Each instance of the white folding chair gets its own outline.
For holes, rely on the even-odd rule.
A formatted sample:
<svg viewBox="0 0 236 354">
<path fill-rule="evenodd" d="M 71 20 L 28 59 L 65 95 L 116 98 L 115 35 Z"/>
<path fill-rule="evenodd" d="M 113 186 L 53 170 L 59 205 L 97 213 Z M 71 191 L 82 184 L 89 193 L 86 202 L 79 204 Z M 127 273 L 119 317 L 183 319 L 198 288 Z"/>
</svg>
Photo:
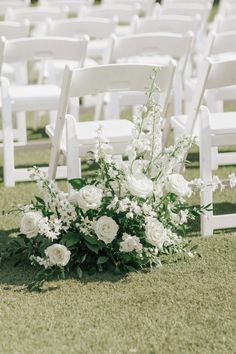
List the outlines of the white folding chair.
<svg viewBox="0 0 236 354">
<path fill-rule="evenodd" d="M 140 18 L 136 16 L 133 18 L 132 27 L 133 33 L 157 33 L 161 32 L 174 33 L 185 35 L 190 31 L 196 35 L 199 30 L 201 21 L 201 16 L 195 16 L 194 18 L 187 16 L 163 15 L 157 17 L 152 17 Z"/>
<path fill-rule="evenodd" d="M 14 0 L 2 0 L 4 1 L 0 1 L 0 16 L 5 18 L 6 10 L 11 7 L 12 8 L 26 8 L 30 6 L 30 0 L 24 0 L 20 1 Z"/>
<path fill-rule="evenodd" d="M 206 97 L 213 91 L 221 90 L 225 87 L 234 85 L 234 72 L 230 73 L 228 68 L 234 68 L 235 62 L 234 60 L 230 65 L 231 61 L 219 60 L 209 58 L 203 60 L 201 68 L 195 89 L 195 93 L 193 99 L 188 115 L 172 117 L 172 124 L 174 131 L 175 138 L 181 135 L 190 134 L 194 136 L 199 136 L 199 122 L 198 118 L 200 106 L 203 100 L 204 96 Z M 215 130 L 219 129 L 220 131 L 235 121 L 235 112 L 231 113 L 223 112 L 211 112 L 211 119 L 215 121 L 211 123 Z M 211 152 L 211 160 L 212 164 L 209 168 L 216 169 L 220 165 L 229 165 L 236 161 L 235 153 L 217 153 L 216 148 L 213 148 Z M 230 83 L 230 74 L 231 76 L 232 84 L 227 86 L 226 82 Z M 222 79 L 224 73 L 220 70 L 224 70 L 225 68 L 225 79 Z M 215 73 L 217 71 L 218 78 Z"/>
<path fill-rule="evenodd" d="M 183 79 L 189 55 L 191 51 L 191 47 L 193 39 L 193 34 L 190 32 L 183 36 L 178 34 L 168 33 L 156 33 L 134 34 L 133 35 L 118 37 L 112 34 L 110 41 L 110 46 L 107 59 L 107 63 L 118 63 L 122 62 L 139 63 L 143 63 L 159 65 L 165 65 L 170 59 L 174 59 L 178 63 L 173 86 L 173 94 L 174 110 L 176 114 L 182 114 L 182 107 Z M 119 115 L 115 112 L 112 112 L 114 116 Z"/>
<path fill-rule="evenodd" d="M 201 232 L 203 236 L 208 236 L 213 234 L 214 230 L 236 227 L 236 213 L 232 214 L 215 215 L 213 209 L 214 204 L 213 201 L 213 176 L 211 167 L 213 162 L 212 157 L 211 150 L 215 148 L 222 148 L 223 146 L 236 145 L 236 123 L 235 116 L 236 112 L 225 113 L 221 118 L 215 115 L 211 115 L 207 107 L 202 106 L 200 113 L 200 177 L 206 186 L 201 193 L 201 205 L 210 205 L 212 209 L 211 211 L 206 211 L 201 216 Z M 211 86 L 219 85 L 219 74 L 223 80 L 220 83 L 223 86 L 233 83 L 236 84 L 236 78 L 235 74 L 236 70 L 236 61 L 232 62 L 219 64 L 219 67 L 213 64 L 210 75 L 212 72 L 211 82 Z M 234 71 L 227 70 L 227 66 Z M 236 164 L 236 158 L 233 163 Z"/>
<path fill-rule="evenodd" d="M 201 4 L 181 3 L 177 4 L 173 3 L 168 3 L 165 5 L 161 6 L 157 3 L 154 9 L 154 17 L 159 17 L 163 15 L 173 15 L 186 16 L 194 18 L 197 15 L 201 17 L 201 25 L 199 31 L 200 34 L 201 32 L 201 36 L 199 39 L 203 40 L 201 37 L 203 37 L 206 30 L 208 19 L 212 8 L 212 4 L 208 2 L 204 3 L 206 4 Z"/>
<path fill-rule="evenodd" d="M 236 15 L 228 16 L 217 15 L 215 18 L 215 19 L 212 26 L 212 30 L 218 33 L 236 31 Z"/>
<path fill-rule="evenodd" d="M 225 59 L 223 60 L 229 59 L 236 58 L 236 31 L 217 33 L 213 32 L 209 32 L 208 41 L 205 50 L 205 57 L 211 57 L 214 59 Z M 223 102 L 228 101 L 234 101 L 236 93 L 236 87 L 232 87 L 222 88 L 215 91 L 210 94 L 206 97 L 207 105 L 211 111 L 223 110 Z M 221 106 L 218 106 L 220 102 Z"/>
<path fill-rule="evenodd" d="M 67 8 L 69 14 L 73 15 L 77 13 L 79 8 L 82 6 L 88 6 L 93 5 L 93 0 L 51 0 L 40 0 L 39 3 L 39 5 L 44 6 L 48 6 L 52 7 L 53 6 L 64 9 L 66 5 L 66 9 Z"/>
<path fill-rule="evenodd" d="M 73 38 L 78 38 L 82 35 L 88 35 L 91 40 L 90 40 L 88 44 L 87 53 L 88 57 L 95 59 L 103 59 L 106 50 L 108 45 L 108 39 L 111 34 L 115 32 L 116 23 L 113 19 L 99 18 L 93 17 L 89 18 L 81 18 L 60 20 L 56 21 L 48 20 L 48 36 L 61 36 Z"/>
<path fill-rule="evenodd" d="M 162 0 L 161 4 L 165 6 L 165 5 L 174 4 L 172 5 L 177 4 L 187 4 L 202 5 L 206 5 L 206 3 L 208 3 L 213 4 L 214 0 Z"/>
<path fill-rule="evenodd" d="M 60 94 L 60 86 L 47 84 L 46 85 L 28 84 L 27 69 L 27 65 L 28 61 L 38 60 L 42 61 L 49 60 L 64 60 L 73 61 L 77 60 L 78 67 L 83 64 L 86 54 L 87 39 L 80 39 L 80 40 L 56 37 L 44 38 L 26 38 L 6 41 L 1 39 L 0 46 L 0 63 L 19 63 L 17 71 L 17 84 L 11 85 L 6 78 L 1 77 L 2 101 L 3 139 L 4 169 L 4 182 L 6 186 L 14 186 L 16 181 L 28 180 L 28 171 L 25 169 L 19 169 L 15 168 L 14 157 L 14 146 L 21 145 L 26 145 L 27 141 L 26 131 L 25 112 L 32 111 L 56 111 Z M 21 124 L 21 130 L 20 143 L 16 143 L 19 140 L 18 131 L 13 130 L 12 119 L 13 114 L 17 114 L 18 118 L 22 119 Z"/>
<path fill-rule="evenodd" d="M 3 22 L 0 22 L 0 37 L 5 37 L 7 40 L 11 39 L 15 39 L 19 38 L 26 37 L 29 35 L 29 23 L 26 21 L 23 23 L 5 21 L 1 21 Z M 14 66 L 7 64 L 4 63 L 2 69 L 2 75 L 6 76 L 7 77 L 11 80 L 15 80 L 15 71 Z"/>
<path fill-rule="evenodd" d="M 226 17 L 227 16 L 235 16 L 236 14 L 236 3 L 234 2 L 227 2 L 229 3 L 224 3 L 220 6 L 218 14 Z"/>
<path fill-rule="evenodd" d="M 131 32 L 131 25 L 133 18 L 133 16 L 138 15 L 139 11 L 139 6 L 131 5 L 126 5 L 128 4 L 125 5 L 108 5 L 100 5 L 92 7 L 82 7 L 78 14 L 80 18 L 85 17 L 97 17 L 104 18 L 115 19 L 118 25 L 116 28 L 116 33 L 119 35 L 123 35 Z"/>
<path fill-rule="evenodd" d="M 51 18 L 53 20 L 57 20 L 66 18 L 68 13 L 66 6 L 64 9 L 60 8 L 52 7 L 42 7 L 31 7 L 22 9 L 14 8 L 8 8 L 6 12 L 5 19 L 9 21 L 13 21 L 20 22 L 29 21 L 33 28 L 31 35 L 36 36 L 41 36 L 46 34 L 46 22 L 45 22 L 47 18 Z"/>
<path fill-rule="evenodd" d="M 67 178 L 72 179 L 81 175 L 80 164 L 78 158 L 85 155 L 93 147 L 96 140 L 98 126 L 102 126 L 105 135 L 113 146 L 115 154 L 119 155 L 124 153 L 127 143 L 131 140 L 133 124 L 128 120 L 112 120 L 92 122 L 83 122 L 75 123 L 73 119 L 68 125 L 68 138 L 67 145 L 62 140 L 63 131 L 69 97 L 81 97 L 86 95 L 97 94 L 108 92 L 112 92 L 116 94 L 125 91 L 145 92 L 153 68 L 158 66 L 139 64 L 111 64 L 81 69 L 72 69 L 66 67 L 64 75 L 64 79 L 62 87 L 57 119 L 55 127 L 51 126 L 47 127 L 47 132 L 52 138 L 52 144 L 49 171 L 49 178 L 55 178 L 59 155 L 61 151 L 67 154 L 68 175 Z M 159 97 L 159 104 L 165 109 L 168 101 L 175 69 L 175 64 L 171 60 L 168 65 L 161 68 L 157 83 L 161 90 Z"/>
<path fill-rule="evenodd" d="M 155 5 L 155 0 L 104 0 L 103 3 L 103 4 L 107 4 L 109 5 L 113 4 L 118 5 L 132 5 L 137 4 L 138 7 L 141 15 L 149 16 L 152 14 L 154 3 Z"/>
</svg>

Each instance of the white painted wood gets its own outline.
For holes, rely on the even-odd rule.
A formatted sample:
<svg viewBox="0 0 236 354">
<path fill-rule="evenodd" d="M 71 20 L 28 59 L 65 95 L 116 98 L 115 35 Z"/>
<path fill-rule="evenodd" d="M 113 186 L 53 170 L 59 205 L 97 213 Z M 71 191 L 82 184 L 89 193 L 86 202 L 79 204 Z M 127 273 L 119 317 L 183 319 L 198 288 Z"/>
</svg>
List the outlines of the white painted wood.
<svg viewBox="0 0 236 354">
<path fill-rule="evenodd" d="M 210 117 L 210 113 L 207 107 L 202 106 L 200 116 L 200 177 L 204 183 L 207 187 L 202 190 L 201 195 L 201 205 L 206 205 L 211 204 L 213 209 L 212 171 L 211 151 L 212 147 L 219 146 L 224 146 L 232 144 L 232 145 L 236 145 L 236 122 L 232 126 L 232 130 L 229 126 L 228 129 L 224 128 L 216 130 L 212 130 Z M 201 231 L 203 236 L 207 236 L 212 235 L 215 229 L 220 229 L 236 227 L 236 214 L 218 215 L 214 215 L 213 210 L 211 211 L 206 211 L 201 217 Z M 236 165 L 236 156 L 234 152 L 234 162 Z M 231 140 L 229 142 L 228 136 L 231 136 Z M 217 140 L 221 144 L 217 146 Z M 222 140 L 224 135 L 224 145 Z M 225 161 L 223 161 L 225 165 Z"/>
<path fill-rule="evenodd" d="M 57 109 L 61 88 L 54 85 L 27 85 L 27 77 L 24 73 L 18 77 L 17 84 L 10 85 L 7 79 L 4 80 L 5 84 L 2 90 L 4 89 L 4 100 L 2 101 L 3 123 L 3 128 L 4 152 L 4 183 L 8 186 L 13 185 L 17 179 L 22 173 L 17 174 L 14 165 L 14 131 L 12 128 L 13 113 L 18 113 L 17 117 L 20 125 L 20 120 L 24 113 L 28 111 L 48 111 Z M 21 62 L 25 63 L 29 60 L 54 60 L 62 59 L 78 61 L 78 66 L 83 65 L 86 54 L 87 38 L 78 40 L 74 39 L 69 39 L 58 37 L 53 37 L 41 38 L 24 38 L 6 41 L 5 39 L 0 40 L 0 63 L 10 63 Z M 23 121 L 21 128 L 21 141 L 25 141 L 26 137 L 25 122 Z M 4 133 L 11 130 L 11 133 Z M 7 157 L 9 154 L 10 158 Z"/>
<path fill-rule="evenodd" d="M 59 104 L 58 115 L 55 129 L 48 126 L 48 130 L 52 136 L 52 143 L 51 156 L 49 170 L 49 178 L 54 179 L 55 177 L 61 146 L 64 124 L 68 103 L 69 97 L 82 97 L 86 95 L 97 94 L 101 94 L 107 92 L 117 93 L 125 91 L 136 91 L 145 92 L 148 79 L 152 73 L 153 68 L 158 66 L 151 65 L 131 64 L 111 64 L 88 68 L 78 69 L 71 69 L 66 66 Z M 119 155 L 125 151 L 125 147 L 130 140 L 132 135 L 132 122 L 124 120 L 107 120 L 101 121 L 82 123 L 77 123 L 77 145 L 79 145 L 79 156 L 83 156 L 95 143 L 98 128 L 101 124 L 104 129 L 104 134 L 113 146 L 114 150 L 114 154 Z M 161 89 L 161 96 L 165 106 L 168 100 L 173 80 L 175 65 L 171 60 L 168 65 L 163 67 L 158 77 L 158 84 Z M 74 167 L 68 166 L 68 178 L 71 178 L 70 173 L 74 176 L 75 171 Z M 72 142 L 76 138 L 69 129 L 68 136 L 72 136 Z M 71 147 L 71 142 L 67 142 L 67 149 Z M 72 147 L 72 156 L 77 148 Z M 74 158 L 69 158 L 70 162 Z"/>
<path fill-rule="evenodd" d="M 183 36 L 179 34 L 169 33 L 148 33 L 134 34 L 126 36 L 118 37 L 113 34 L 110 38 L 110 43 L 106 60 L 107 63 L 118 63 L 120 62 L 157 64 L 162 65 L 167 63 L 171 58 L 177 61 L 178 63 L 174 80 L 172 100 L 174 102 L 175 114 L 182 114 L 182 102 L 183 98 L 182 94 L 183 78 L 186 66 L 193 41 L 193 34 L 190 32 Z M 120 113 L 117 110 L 112 112 L 115 117 Z M 100 111 L 102 108 L 101 101 L 99 101 Z M 114 107 L 113 103 L 110 107 Z"/>
</svg>

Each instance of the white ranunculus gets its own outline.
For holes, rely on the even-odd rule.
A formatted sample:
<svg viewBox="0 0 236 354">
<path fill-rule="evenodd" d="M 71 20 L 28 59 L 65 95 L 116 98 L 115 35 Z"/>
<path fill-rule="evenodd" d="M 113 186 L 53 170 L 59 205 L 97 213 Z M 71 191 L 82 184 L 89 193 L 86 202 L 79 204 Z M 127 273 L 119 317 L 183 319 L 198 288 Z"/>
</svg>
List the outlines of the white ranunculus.
<svg viewBox="0 0 236 354">
<path fill-rule="evenodd" d="M 98 239 L 102 240 L 105 244 L 111 243 L 115 238 L 117 234 L 119 228 L 116 222 L 110 217 L 106 216 L 101 216 L 94 224 L 94 230 L 98 238 Z"/>
<path fill-rule="evenodd" d="M 168 241 L 167 231 L 165 229 L 163 225 L 160 221 L 155 218 L 152 218 L 150 217 L 146 219 L 145 232 L 147 242 L 156 247 L 159 249 L 161 249 L 162 248 L 164 243 Z"/>
<path fill-rule="evenodd" d="M 187 197 L 191 196 L 192 192 L 191 188 L 190 188 L 188 183 L 182 175 L 175 173 L 177 174 L 171 174 L 168 178 L 165 185 L 167 191 L 171 192 L 179 196 L 180 197 Z"/>
<path fill-rule="evenodd" d="M 122 237 L 122 241 L 123 240 L 120 244 L 120 251 L 123 252 L 129 252 L 136 251 L 137 253 L 141 253 L 143 248 L 142 244 L 140 242 L 139 238 L 136 236 L 132 236 L 126 233 L 124 233 Z"/>
<path fill-rule="evenodd" d="M 141 174 L 137 174 L 128 176 L 127 181 L 127 185 L 128 189 L 132 195 L 139 197 L 145 198 L 153 192 L 153 182 L 147 177 L 144 174 L 140 173 Z"/>
<path fill-rule="evenodd" d="M 42 214 L 41 213 L 36 211 L 36 212 L 31 211 L 24 214 L 21 220 L 20 228 L 20 232 L 25 235 L 28 237 L 26 238 L 32 238 L 36 236 L 39 232 L 39 223 L 42 218 Z"/>
<path fill-rule="evenodd" d="M 103 195 L 103 191 L 101 189 L 91 185 L 90 185 L 83 187 L 77 192 L 73 195 L 71 196 L 70 200 L 72 204 L 77 205 L 82 209 L 86 211 L 90 209 L 98 209 L 101 205 Z"/>
<path fill-rule="evenodd" d="M 50 246 L 45 250 L 45 254 L 49 259 L 50 263 L 53 265 L 62 266 L 66 266 L 68 263 L 70 259 L 70 255 L 71 253 L 64 245 L 58 244 L 54 244 Z"/>
</svg>

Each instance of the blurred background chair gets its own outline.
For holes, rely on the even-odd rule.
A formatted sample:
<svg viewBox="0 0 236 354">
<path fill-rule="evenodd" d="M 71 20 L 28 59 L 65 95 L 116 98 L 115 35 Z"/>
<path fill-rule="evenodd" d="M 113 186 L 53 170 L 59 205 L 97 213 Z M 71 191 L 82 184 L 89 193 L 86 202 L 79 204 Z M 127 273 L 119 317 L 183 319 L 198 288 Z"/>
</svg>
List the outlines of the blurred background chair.
<svg viewBox="0 0 236 354">
<path fill-rule="evenodd" d="M 26 168 L 19 169 L 15 168 L 14 153 L 15 146 L 27 146 L 27 139 L 25 113 L 27 112 L 48 111 L 53 112 L 57 110 L 60 93 L 60 86 L 48 82 L 44 85 L 42 80 L 40 84 L 35 83 L 30 83 L 28 79 L 28 68 L 27 64 L 35 60 L 44 62 L 46 60 L 58 60 L 77 61 L 77 66 L 82 66 L 86 56 L 87 39 L 72 39 L 56 37 L 43 38 L 27 38 L 12 40 L 1 40 L 0 63 L 18 63 L 17 72 L 17 79 L 15 84 L 11 84 L 8 79 L 2 77 L 1 81 L 2 101 L 3 148 L 4 162 L 4 182 L 6 186 L 14 186 L 15 182 L 29 179 L 29 174 Z M 13 116 L 15 113 L 20 121 L 21 119 L 21 137 L 20 142 L 13 125 Z M 34 147 L 30 146 L 31 150 Z"/>
</svg>

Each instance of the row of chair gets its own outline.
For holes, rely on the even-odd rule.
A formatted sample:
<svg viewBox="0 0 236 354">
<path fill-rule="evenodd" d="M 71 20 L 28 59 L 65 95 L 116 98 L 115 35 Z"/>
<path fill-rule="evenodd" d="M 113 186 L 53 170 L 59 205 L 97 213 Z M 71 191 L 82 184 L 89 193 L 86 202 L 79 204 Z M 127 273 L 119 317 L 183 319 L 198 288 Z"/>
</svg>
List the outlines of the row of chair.
<svg viewBox="0 0 236 354">
<path fill-rule="evenodd" d="M 96 129 L 99 122 L 82 123 L 69 116 L 67 120 L 67 139 L 63 130 L 67 110 L 77 116 L 75 97 L 90 94 L 96 94 L 111 107 L 112 117 L 118 117 L 120 103 L 124 103 L 124 91 L 143 91 L 147 82 L 148 74 L 153 66 L 161 65 L 164 81 L 159 76 L 158 84 L 163 90 L 161 95 L 164 116 L 171 94 L 179 102 L 186 99 L 185 87 L 193 94 L 187 116 L 178 115 L 182 110 L 182 103 L 176 105 L 175 115 L 171 120 L 166 117 L 165 132 L 172 126 L 176 136 L 187 133 L 199 133 L 196 124 L 200 112 L 202 128 L 200 136 L 208 134 L 207 147 L 205 138 L 200 142 L 201 174 L 204 180 L 210 182 L 213 168 L 225 163 L 232 163 L 234 156 L 217 154 L 217 146 L 233 142 L 235 131 L 233 115 L 220 112 L 213 115 L 205 108 L 200 111 L 201 102 L 205 102 L 212 112 L 217 112 L 220 103 L 226 99 L 234 98 L 233 88 L 225 90 L 225 86 L 235 84 L 235 78 L 231 70 L 235 70 L 234 54 L 236 50 L 232 45 L 235 40 L 235 33 L 210 33 L 204 50 L 199 51 L 204 59 L 199 62 L 200 71 L 196 68 L 197 79 L 189 76 L 189 66 L 194 66 L 197 61 L 192 60 L 196 52 L 194 48 L 201 21 L 199 16 L 185 16 L 165 15 L 161 13 L 168 4 L 164 4 L 156 18 L 135 18 L 136 34 L 120 37 L 112 35 L 109 40 L 110 44 L 103 61 L 106 65 L 98 65 L 92 68 L 76 69 L 66 68 L 62 86 L 50 76 L 53 71 L 49 65 L 53 59 L 63 60 L 63 64 L 56 66 L 59 73 L 68 60 L 76 62 L 79 67 L 86 63 L 86 47 L 88 47 L 88 39 L 42 38 L 22 39 L 31 49 L 21 46 L 21 55 L 19 60 L 20 39 L 3 41 L 1 46 L 2 58 L 1 63 L 18 65 L 18 61 L 38 59 L 47 65 L 39 66 L 44 80 L 48 86 L 23 85 L 26 69 L 15 70 L 18 76 L 22 75 L 18 85 L 9 84 L 8 79 L 2 78 L 3 122 L 4 152 L 7 165 L 4 169 L 5 182 L 12 186 L 16 180 L 25 180 L 27 172 L 14 168 L 14 145 L 25 144 L 26 136 L 23 117 L 24 112 L 29 110 L 50 110 L 57 111 L 56 125 L 51 124 L 47 126 L 47 132 L 52 140 L 52 147 L 49 176 L 54 178 L 60 150 L 67 155 L 68 177 L 80 176 L 80 164 L 75 163 L 76 159 L 86 153 L 93 143 Z M 102 122 L 105 132 L 115 148 L 115 152 L 120 154 L 129 140 L 132 123 L 128 121 L 108 119 Z M 158 28 L 165 19 L 171 24 L 171 17 L 190 26 L 196 21 L 196 31 L 179 33 L 180 27 L 172 24 L 173 30 L 168 34 L 163 31 L 156 34 L 149 30 L 140 34 L 138 28 L 152 21 Z M 202 219 L 203 234 L 212 233 L 215 228 L 233 226 L 233 217 L 229 216 L 222 218 L 209 213 Z M 68 37 L 69 35 L 69 24 L 80 20 L 69 20 L 63 21 L 47 20 L 47 30 L 51 31 L 50 36 L 58 35 L 52 29 L 60 26 L 60 22 L 68 22 Z M 204 204 L 213 202 L 211 186 L 202 193 L 202 200 Z M 78 52 L 74 56 L 70 54 L 69 41 Z M 61 52 L 63 41 L 67 42 L 66 56 Z M 136 94 L 134 102 L 143 101 L 143 96 Z M 65 168 L 59 168 L 59 176 L 65 176 Z M 17 115 L 14 130 L 13 128 L 13 114 Z M 108 99 L 104 94 L 106 91 L 113 93 Z M 54 45 L 57 50 L 54 54 L 53 40 L 59 41 Z M 182 91 L 182 99 L 178 100 L 179 91 Z M 176 59 L 177 65 L 172 62 L 171 57 Z M 141 79 L 137 82 L 132 81 L 137 77 Z M 14 44 L 18 44 L 18 49 L 14 50 Z M 22 53 L 29 53 L 25 59 Z M 221 14 L 221 20 L 226 18 Z"/>
</svg>

